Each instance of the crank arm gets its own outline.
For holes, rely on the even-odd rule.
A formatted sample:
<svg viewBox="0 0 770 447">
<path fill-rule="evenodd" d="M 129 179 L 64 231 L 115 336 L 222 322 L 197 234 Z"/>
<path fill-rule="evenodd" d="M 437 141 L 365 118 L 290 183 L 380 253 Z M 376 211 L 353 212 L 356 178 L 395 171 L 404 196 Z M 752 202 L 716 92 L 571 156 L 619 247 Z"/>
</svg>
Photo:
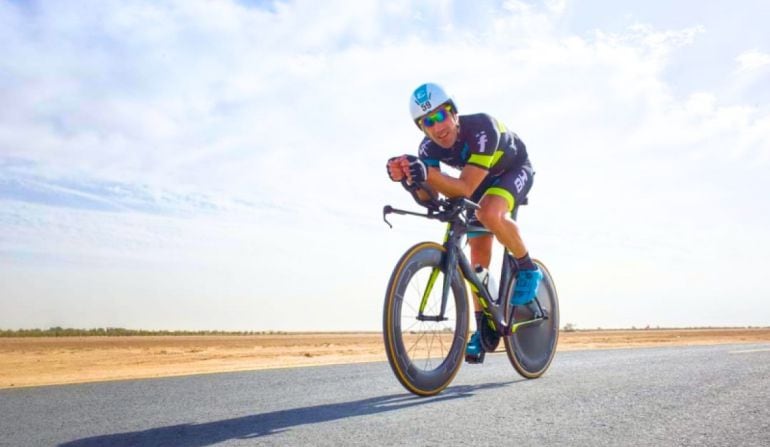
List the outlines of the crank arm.
<svg viewBox="0 0 770 447">
<path fill-rule="evenodd" d="M 517 330 L 521 328 L 540 324 L 548 318 L 537 318 L 516 323 L 513 324 L 510 328 L 509 335 L 515 334 Z"/>
</svg>

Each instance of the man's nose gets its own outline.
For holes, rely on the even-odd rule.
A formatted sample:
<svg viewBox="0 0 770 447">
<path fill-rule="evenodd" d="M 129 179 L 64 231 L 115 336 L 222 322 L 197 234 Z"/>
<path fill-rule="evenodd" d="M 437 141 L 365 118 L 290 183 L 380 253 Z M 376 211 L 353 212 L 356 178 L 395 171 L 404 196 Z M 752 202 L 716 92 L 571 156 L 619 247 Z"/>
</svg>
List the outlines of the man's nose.
<svg viewBox="0 0 770 447">
<path fill-rule="evenodd" d="M 449 119 L 445 119 L 445 120 L 441 122 L 436 124 L 437 130 L 443 130 L 449 125 L 450 121 Z"/>
</svg>

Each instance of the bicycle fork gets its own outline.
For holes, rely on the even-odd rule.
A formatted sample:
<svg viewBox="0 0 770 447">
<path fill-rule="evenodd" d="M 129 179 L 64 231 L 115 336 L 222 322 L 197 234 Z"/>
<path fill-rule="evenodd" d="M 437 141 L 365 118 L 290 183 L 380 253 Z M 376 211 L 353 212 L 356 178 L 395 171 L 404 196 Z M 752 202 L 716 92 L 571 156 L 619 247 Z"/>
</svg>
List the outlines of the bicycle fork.
<svg viewBox="0 0 770 447">
<path fill-rule="evenodd" d="M 424 313 L 429 297 L 441 270 L 440 268 L 434 267 L 431 273 L 428 284 L 424 292 L 419 309 L 417 319 L 421 321 L 444 321 L 448 319 L 445 316 L 446 308 L 453 274 L 458 261 L 457 248 L 457 235 L 452 224 L 448 224 L 444 240 L 445 254 L 441 264 L 444 268 L 445 274 L 443 279 L 443 283 L 441 301 L 441 309 L 439 314 L 434 316 L 427 316 Z"/>
</svg>

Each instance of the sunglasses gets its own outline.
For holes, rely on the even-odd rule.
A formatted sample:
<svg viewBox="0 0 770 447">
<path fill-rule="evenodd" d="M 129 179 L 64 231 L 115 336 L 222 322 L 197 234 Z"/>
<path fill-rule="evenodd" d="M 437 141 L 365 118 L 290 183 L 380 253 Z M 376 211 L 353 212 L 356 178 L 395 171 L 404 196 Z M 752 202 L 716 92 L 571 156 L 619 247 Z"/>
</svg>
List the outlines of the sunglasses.
<svg viewBox="0 0 770 447">
<path fill-rule="evenodd" d="M 438 123 L 440 123 L 446 120 L 451 110 L 451 106 L 448 105 L 432 113 L 427 115 L 420 119 L 422 126 L 428 128 Z"/>
</svg>

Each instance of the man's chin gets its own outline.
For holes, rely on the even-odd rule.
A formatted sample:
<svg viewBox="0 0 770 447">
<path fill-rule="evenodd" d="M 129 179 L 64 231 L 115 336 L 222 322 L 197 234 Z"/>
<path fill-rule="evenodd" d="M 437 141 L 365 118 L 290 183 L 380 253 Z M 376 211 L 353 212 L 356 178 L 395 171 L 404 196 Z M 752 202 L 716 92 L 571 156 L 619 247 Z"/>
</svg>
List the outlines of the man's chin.
<svg viewBox="0 0 770 447">
<path fill-rule="evenodd" d="M 435 142 L 440 146 L 445 149 L 448 149 L 452 147 L 452 144 L 449 143 L 449 139 L 445 139 L 439 140 L 437 139 Z"/>
</svg>

